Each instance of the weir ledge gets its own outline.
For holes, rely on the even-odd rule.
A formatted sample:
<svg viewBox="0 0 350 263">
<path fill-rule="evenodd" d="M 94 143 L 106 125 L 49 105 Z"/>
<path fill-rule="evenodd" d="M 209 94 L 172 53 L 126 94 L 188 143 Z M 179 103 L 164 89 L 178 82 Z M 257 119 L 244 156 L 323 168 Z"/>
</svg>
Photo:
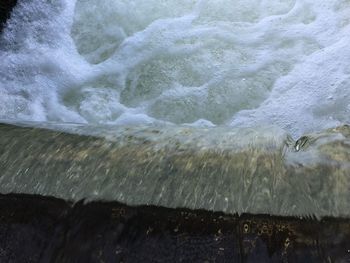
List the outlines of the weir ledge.
<svg viewBox="0 0 350 263">
<path fill-rule="evenodd" d="M 350 127 L 346 125 L 305 136 L 295 142 L 283 131 L 272 127 L 253 129 L 211 128 L 197 128 L 177 126 L 167 127 L 97 127 L 71 124 L 61 125 L 49 124 L 39 127 L 30 127 L 26 125 L 0 124 L 0 194 L 15 193 L 51 196 L 69 201 L 116 201 L 131 205 L 152 205 L 176 208 L 204 209 L 234 214 L 239 213 L 266 214 L 282 216 L 350 217 Z"/>
</svg>

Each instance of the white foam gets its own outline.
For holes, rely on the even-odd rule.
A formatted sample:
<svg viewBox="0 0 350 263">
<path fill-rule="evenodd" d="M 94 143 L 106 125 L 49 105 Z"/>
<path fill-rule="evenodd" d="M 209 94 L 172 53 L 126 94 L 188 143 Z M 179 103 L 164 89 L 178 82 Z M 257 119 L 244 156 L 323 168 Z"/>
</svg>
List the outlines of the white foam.
<svg viewBox="0 0 350 263">
<path fill-rule="evenodd" d="M 311 0 L 282 0 L 278 1 L 238 0 L 168 0 L 159 2 L 155 0 L 125 0 L 115 1 L 99 0 L 57 1 L 32 0 L 19 2 L 0 41 L 0 118 L 25 120 L 128 124 L 169 122 L 196 125 L 214 125 L 251 126 L 263 124 L 276 124 L 296 135 L 349 121 L 350 46 L 350 2 L 343 0 L 330 0 L 322 3 Z"/>
<path fill-rule="evenodd" d="M 274 123 L 290 131 L 294 134 L 300 134 L 305 132 L 309 132 L 345 123 L 350 121 L 349 115 L 350 111 L 350 74 L 350 51 L 348 47 L 350 43 L 350 31 L 349 20 L 344 17 L 348 14 L 350 5 L 340 1 L 330 1 L 333 2 L 318 6 L 317 2 L 313 6 L 314 10 L 318 12 L 319 18 L 309 31 L 310 37 L 317 38 L 324 47 L 304 58 L 303 62 L 296 65 L 294 69 L 287 75 L 277 80 L 269 97 L 256 109 L 240 112 L 233 118 L 232 125 L 244 126 L 255 125 L 265 123 Z M 327 9 L 323 8 L 327 5 Z"/>
</svg>

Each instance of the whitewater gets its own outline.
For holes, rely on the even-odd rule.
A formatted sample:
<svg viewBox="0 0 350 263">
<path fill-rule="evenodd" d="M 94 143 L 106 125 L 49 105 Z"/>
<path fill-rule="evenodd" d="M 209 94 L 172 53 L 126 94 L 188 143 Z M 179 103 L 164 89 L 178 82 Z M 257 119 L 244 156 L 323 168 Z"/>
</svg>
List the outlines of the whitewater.
<svg viewBox="0 0 350 263">
<path fill-rule="evenodd" d="M 152 0 L 54 0 L 28 0 L 18 2 L 0 38 L 0 116 L 1 120 L 86 123 L 95 125 L 186 124 L 194 126 L 210 126 L 249 127 L 269 125 L 275 125 L 296 136 L 350 122 L 350 0 L 315 1 L 311 0 Z"/>
</svg>

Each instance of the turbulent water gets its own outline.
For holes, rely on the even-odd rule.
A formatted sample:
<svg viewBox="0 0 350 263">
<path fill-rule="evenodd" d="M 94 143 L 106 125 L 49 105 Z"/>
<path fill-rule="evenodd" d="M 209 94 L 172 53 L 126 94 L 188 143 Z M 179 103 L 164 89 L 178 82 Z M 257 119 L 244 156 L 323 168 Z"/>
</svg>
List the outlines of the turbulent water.
<svg viewBox="0 0 350 263">
<path fill-rule="evenodd" d="M 10 19 L 0 41 L 0 118 L 33 121 L 50 121 L 105 124 L 187 123 L 200 126 L 226 125 L 235 127 L 273 124 L 285 129 L 294 135 L 321 129 L 350 121 L 350 0 L 315 1 L 311 0 L 170 0 L 155 1 L 151 0 L 27 0 L 19 2 Z"/>
</svg>

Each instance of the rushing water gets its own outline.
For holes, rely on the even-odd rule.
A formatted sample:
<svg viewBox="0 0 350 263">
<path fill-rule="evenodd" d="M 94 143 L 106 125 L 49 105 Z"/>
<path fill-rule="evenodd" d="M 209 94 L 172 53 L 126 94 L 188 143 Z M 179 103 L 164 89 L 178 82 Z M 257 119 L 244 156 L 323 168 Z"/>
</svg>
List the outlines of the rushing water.
<svg viewBox="0 0 350 263">
<path fill-rule="evenodd" d="M 82 199 L 119 201 L 134 205 L 149 204 L 176 207 L 198 208 L 228 212 L 264 213 L 282 215 L 349 216 L 350 127 L 345 125 L 318 133 L 313 132 L 350 121 L 350 0 L 329 0 L 321 3 L 313 0 L 164 0 L 160 1 L 146 0 L 19 0 L 0 38 L 0 122 L 45 128 L 22 128 L 0 123 L 0 193 L 23 193 L 49 195 L 77 201 Z M 291 138 L 313 131 L 296 141 Z"/>
<path fill-rule="evenodd" d="M 200 126 L 229 125 L 234 127 L 268 124 L 275 124 L 295 135 L 349 122 L 350 100 L 350 0 L 315 1 L 311 0 L 165 0 L 161 1 L 145 0 L 55 0 L 28 0 L 19 2 L 1 38 L 0 47 L 0 118 L 37 121 L 51 121 L 102 124 L 189 123 Z"/>
<path fill-rule="evenodd" d="M 65 262 L 75 257 L 79 261 L 137 261 L 151 259 L 161 262 L 164 255 L 167 262 L 191 259 L 205 261 L 205 255 L 211 255 L 209 261 L 238 254 L 237 261 L 262 261 L 265 257 L 277 261 L 297 261 L 295 255 L 302 260 L 336 262 L 349 259 L 350 177 L 350 125 L 340 125 L 350 121 L 350 0 L 23 0 L 19 0 L 0 38 L 0 202 L 1 209 L 0 230 L 6 234 L 0 237 L 0 262 L 39 256 L 41 261 Z M 169 210 L 158 206 L 209 210 L 233 214 L 250 213 L 241 217 L 190 210 Z M 150 207 L 131 208 L 115 202 L 131 205 L 154 205 Z M 49 199 L 47 195 L 70 201 Z M 310 216 L 323 221 L 310 220 Z M 93 202 L 101 200 L 114 203 Z M 71 208 L 72 202 L 79 202 Z"/>
<path fill-rule="evenodd" d="M 132 205 L 148 204 L 175 208 L 180 207 L 221 211 L 229 213 L 245 213 L 281 215 L 350 217 L 350 182 L 349 178 L 350 162 L 350 126 L 345 126 L 311 135 L 300 146 L 299 152 L 294 150 L 292 140 L 283 130 L 274 128 L 230 128 L 226 127 L 208 128 L 186 127 L 157 127 L 153 126 L 121 127 L 82 125 L 54 125 L 42 124 L 43 129 L 0 124 L 0 193 L 19 193 L 47 195 L 75 201 L 84 200 L 102 200 L 117 201 Z"/>
</svg>

